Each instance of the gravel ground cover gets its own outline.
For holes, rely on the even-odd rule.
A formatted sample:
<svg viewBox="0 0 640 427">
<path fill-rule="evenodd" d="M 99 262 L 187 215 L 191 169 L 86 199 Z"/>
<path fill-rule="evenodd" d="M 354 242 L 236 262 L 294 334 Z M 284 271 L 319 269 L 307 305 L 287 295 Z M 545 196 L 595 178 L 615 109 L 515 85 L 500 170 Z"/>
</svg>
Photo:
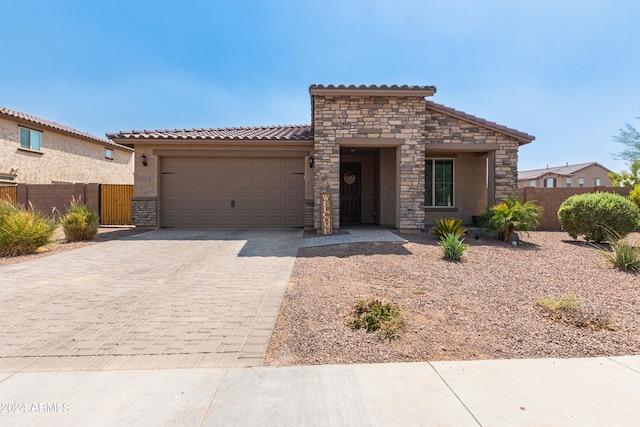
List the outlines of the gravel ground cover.
<svg viewBox="0 0 640 427">
<path fill-rule="evenodd" d="M 573 240 L 564 232 L 532 232 L 515 246 L 483 236 L 476 240 L 472 233 L 466 240 L 470 247 L 464 254 L 462 262 L 445 261 L 435 236 L 427 234 L 403 235 L 409 242 L 405 244 L 381 243 L 340 245 L 300 249 L 265 359 L 266 365 L 338 364 L 507 358 L 584 357 L 640 354 L 640 276 L 613 269 L 588 243 Z M 370 298 L 396 303 L 406 311 L 406 328 L 399 339 L 382 339 L 377 334 L 353 329 L 346 325 L 358 300 Z M 536 302 L 544 297 L 557 299 L 573 295 L 585 313 L 594 313 L 616 325 L 616 331 L 582 328 L 556 321 Z M 636 246 L 640 246 L 640 233 L 634 233 L 627 238 Z"/>
</svg>

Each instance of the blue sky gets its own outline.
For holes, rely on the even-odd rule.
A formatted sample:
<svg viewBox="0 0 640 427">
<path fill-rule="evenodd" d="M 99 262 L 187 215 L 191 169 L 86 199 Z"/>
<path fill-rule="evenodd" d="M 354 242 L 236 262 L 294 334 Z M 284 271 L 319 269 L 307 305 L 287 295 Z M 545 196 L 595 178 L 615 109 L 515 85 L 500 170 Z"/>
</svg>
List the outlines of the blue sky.
<svg viewBox="0 0 640 427">
<path fill-rule="evenodd" d="M 267 1 L 162 1 L 133 0 L 33 1 L 3 2 L 0 8 L 3 26 L 0 36 L 2 49 L 0 105 L 99 135 L 118 130 L 301 124 L 310 122 L 309 84 L 401 84 L 437 86 L 434 101 L 531 134 L 537 139 L 520 150 L 519 169 L 596 161 L 615 171 L 626 169 L 625 163 L 613 160 L 611 154 L 623 148 L 611 139 L 628 122 L 639 128 L 640 104 L 640 4 L 637 0 L 567 1 L 430 1 L 381 0 Z"/>
</svg>

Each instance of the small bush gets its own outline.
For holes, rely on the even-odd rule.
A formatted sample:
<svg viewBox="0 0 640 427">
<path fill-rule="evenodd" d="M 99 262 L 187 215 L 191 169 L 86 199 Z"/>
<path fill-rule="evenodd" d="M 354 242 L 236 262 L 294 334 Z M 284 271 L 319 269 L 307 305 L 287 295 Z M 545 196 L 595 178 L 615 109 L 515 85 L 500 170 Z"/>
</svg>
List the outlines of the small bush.
<svg viewBox="0 0 640 427">
<path fill-rule="evenodd" d="M 19 206 L 15 206 L 7 201 L 0 201 L 0 256 L 18 256 L 34 252 L 37 248 L 51 243 L 56 227 L 55 222 L 50 220 L 43 215 L 32 208 L 26 209 Z"/>
<path fill-rule="evenodd" d="M 98 230 L 99 222 L 98 214 L 85 205 L 80 204 L 73 200 L 71 205 L 67 214 L 62 217 L 61 222 L 67 242 L 90 240 L 96 236 Z"/>
<path fill-rule="evenodd" d="M 367 332 L 377 332 L 388 338 L 395 338 L 399 336 L 404 325 L 404 321 L 405 313 L 396 304 L 390 303 L 383 304 L 380 300 L 373 299 L 368 301 L 362 300 L 358 301 L 355 307 L 354 317 L 347 322 L 348 325 L 356 329 L 366 329 Z"/>
<path fill-rule="evenodd" d="M 463 235 L 467 231 L 462 227 L 463 219 L 453 218 L 443 218 L 437 220 L 435 226 L 431 229 L 430 233 L 441 237 L 448 233 L 453 233 L 459 235 Z"/>
<path fill-rule="evenodd" d="M 558 218 L 563 230 L 567 232 L 572 238 L 576 239 L 580 236 L 584 236 L 584 239 L 590 242 L 601 242 L 606 241 L 606 231 L 610 230 L 622 238 L 635 230 L 640 224 L 640 212 L 637 206 L 628 199 L 620 195 L 613 193 L 596 192 L 575 195 L 570 197 L 562 203 L 558 211 Z"/>
<path fill-rule="evenodd" d="M 514 231 L 533 231 L 539 226 L 543 213 L 543 208 L 537 205 L 532 200 L 522 203 L 513 196 L 507 196 L 503 202 L 487 208 L 486 212 L 480 219 L 480 223 L 493 234 L 497 234 L 499 239 L 504 241 L 508 241 Z"/>
<path fill-rule="evenodd" d="M 442 248 L 445 259 L 454 261 L 458 261 L 462 258 L 463 252 L 467 249 L 469 245 L 464 242 L 464 238 L 457 234 L 453 233 L 447 233 L 441 237 L 439 243 L 438 243 Z"/>
</svg>

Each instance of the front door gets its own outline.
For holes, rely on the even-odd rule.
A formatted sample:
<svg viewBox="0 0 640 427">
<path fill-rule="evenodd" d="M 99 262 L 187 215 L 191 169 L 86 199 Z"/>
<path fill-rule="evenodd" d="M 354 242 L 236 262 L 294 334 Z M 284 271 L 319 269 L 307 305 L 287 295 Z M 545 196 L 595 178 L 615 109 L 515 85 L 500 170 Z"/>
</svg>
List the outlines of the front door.
<svg viewBox="0 0 640 427">
<path fill-rule="evenodd" d="M 361 163 L 341 163 L 340 182 L 340 223 L 357 223 L 361 222 Z"/>
</svg>

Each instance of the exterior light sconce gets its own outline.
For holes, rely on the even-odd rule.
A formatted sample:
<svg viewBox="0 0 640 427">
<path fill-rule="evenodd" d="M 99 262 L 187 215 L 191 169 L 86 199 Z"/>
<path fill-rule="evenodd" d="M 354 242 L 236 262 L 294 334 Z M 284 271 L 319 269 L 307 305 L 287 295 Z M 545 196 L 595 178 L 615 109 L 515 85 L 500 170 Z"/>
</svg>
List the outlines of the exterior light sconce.
<svg viewBox="0 0 640 427">
<path fill-rule="evenodd" d="M 314 157 L 310 156 L 309 159 L 309 167 L 312 168 L 314 167 Z"/>
<path fill-rule="evenodd" d="M 145 154 L 142 154 L 141 159 L 141 161 L 142 165 L 146 167 L 148 164 L 147 158 Z"/>
</svg>

